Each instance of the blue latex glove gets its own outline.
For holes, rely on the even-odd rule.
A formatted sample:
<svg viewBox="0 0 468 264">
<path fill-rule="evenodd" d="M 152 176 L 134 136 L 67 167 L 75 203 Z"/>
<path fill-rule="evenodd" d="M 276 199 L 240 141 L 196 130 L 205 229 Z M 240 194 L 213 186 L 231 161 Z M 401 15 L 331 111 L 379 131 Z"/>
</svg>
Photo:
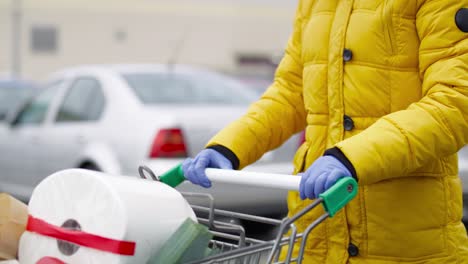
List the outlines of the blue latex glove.
<svg viewBox="0 0 468 264">
<path fill-rule="evenodd" d="M 205 149 L 200 152 L 194 159 L 188 158 L 182 163 L 182 168 L 184 172 L 185 178 L 193 183 L 201 186 L 207 188 L 211 187 L 211 181 L 207 177 L 205 173 L 205 168 L 232 169 L 232 165 L 231 161 L 224 156 L 218 152 L 212 149 Z"/>
<path fill-rule="evenodd" d="M 299 187 L 300 197 L 303 201 L 306 198 L 312 199 L 317 198 L 320 194 L 324 192 L 336 183 L 340 179 L 344 177 L 351 177 L 352 174 L 350 172 L 339 160 L 332 156 L 322 156 L 315 161 L 305 172 L 298 175 L 302 175 Z"/>
</svg>

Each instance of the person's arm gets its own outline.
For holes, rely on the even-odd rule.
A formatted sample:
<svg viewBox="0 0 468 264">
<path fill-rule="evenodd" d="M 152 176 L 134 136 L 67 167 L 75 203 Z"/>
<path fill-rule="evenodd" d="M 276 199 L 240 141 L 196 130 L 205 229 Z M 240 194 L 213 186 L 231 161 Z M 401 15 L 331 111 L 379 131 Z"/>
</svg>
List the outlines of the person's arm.
<svg viewBox="0 0 468 264">
<path fill-rule="evenodd" d="M 462 30 L 463 26 L 455 18 L 458 10 L 468 7 L 468 0 L 422 0 L 418 2 L 419 8 L 416 19 L 416 25 L 420 41 L 419 58 L 420 75 L 423 81 L 423 96 L 421 100 L 410 105 L 406 110 L 398 111 L 383 117 L 367 129 L 359 134 L 343 141 L 336 145 L 353 165 L 360 184 L 369 184 L 396 177 L 407 175 L 430 162 L 455 153 L 465 145 L 468 141 L 468 34 Z M 464 17 L 464 24 L 468 18 Z"/>
<path fill-rule="evenodd" d="M 302 74 L 303 68 L 301 60 L 301 30 L 302 24 L 301 5 L 300 3 L 296 14 L 293 33 L 289 40 L 284 56 L 276 71 L 274 82 L 261 97 L 261 98 L 250 106 L 246 114 L 226 127 L 211 139 L 207 145 L 209 147 L 222 146 L 230 151 L 237 157 L 239 166 L 234 169 L 240 169 L 256 161 L 266 152 L 279 146 L 292 135 L 304 129 L 306 122 L 306 112 L 304 106 L 302 91 Z"/>
</svg>

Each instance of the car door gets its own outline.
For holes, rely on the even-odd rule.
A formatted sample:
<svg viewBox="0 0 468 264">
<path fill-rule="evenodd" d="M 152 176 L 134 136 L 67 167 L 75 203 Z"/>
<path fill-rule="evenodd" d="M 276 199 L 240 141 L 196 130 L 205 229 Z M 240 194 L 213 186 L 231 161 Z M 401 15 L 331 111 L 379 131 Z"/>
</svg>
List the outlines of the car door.
<svg viewBox="0 0 468 264">
<path fill-rule="evenodd" d="M 105 99 L 100 82 L 95 77 L 76 77 L 67 89 L 63 98 L 52 117 L 43 134 L 41 134 L 40 143 L 42 147 L 48 149 L 48 156 L 40 158 L 39 169 L 43 175 L 47 175 L 63 169 L 77 167 L 81 161 L 83 151 L 97 136 L 99 132 L 100 121 L 105 108 Z"/>
<path fill-rule="evenodd" d="M 60 86 L 60 82 L 55 82 L 46 88 L 28 103 L 14 116 L 10 122 L 2 126 L 1 130 L 0 147 L 1 154 L 0 157 L 0 170 L 2 174 L 2 191 L 5 191 L 22 196 L 28 194 L 37 183 L 36 179 L 39 173 L 37 169 L 37 163 L 38 157 L 47 155 L 47 150 L 39 147 L 38 142 L 39 136 L 43 129 L 43 126 L 49 112 L 50 107 L 53 103 L 59 93 Z"/>
</svg>

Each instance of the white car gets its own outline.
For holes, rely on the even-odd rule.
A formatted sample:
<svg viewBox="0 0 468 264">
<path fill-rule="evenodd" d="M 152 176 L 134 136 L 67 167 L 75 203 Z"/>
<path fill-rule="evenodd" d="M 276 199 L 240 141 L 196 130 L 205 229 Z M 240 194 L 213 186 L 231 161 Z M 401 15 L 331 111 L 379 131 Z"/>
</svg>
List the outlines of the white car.
<svg viewBox="0 0 468 264">
<path fill-rule="evenodd" d="M 463 199 L 464 205 L 463 210 L 463 221 L 468 227 L 468 146 L 466 146 L 460 150 L 458 154 L 459 160 L 459 174 L 463 184 Z"/>
<path fill-rule="evenodd" d="M 7 113 L 21 104 L 36 93 L 38 91 L 37 87 L 33 83 L 22 80 L 12 79 L 0 79 L 0 121 L 6 118 Z"/>
<path fill-rule="evenodd" d="M 186 156 L 195 156 L 217 131 L 244 113 L 251 102 L 257 99 L 257 95 L 242 84 L 221 74 L 186 66 L 146 65 L 96 65 L 67 69 L 52 75 L 47 86 L 30 102 L 8 117 L 6 122 L 0 122 L 0 190 L 25 200 L 29 198 L 34 187 L 47 176 L 59 170 L 76 167 L 97 170 L 112 174 L 138 176 L 138 166 L 147 165 L 158 175 L 180 163 Z M 184 191 L 207 191 L 214 194 L 218 207 L 260 214 L 283 214 L 286 210 L 286 193 L 275 190 L 218 185 L 208 190 L 186 183 L 179 188 Z M 278 149 L 264 155 L 261 160 L 247 169 L 263 172 L 292 173 L 291 161 L 301 139 L 296 135 Z"/>
</svg>

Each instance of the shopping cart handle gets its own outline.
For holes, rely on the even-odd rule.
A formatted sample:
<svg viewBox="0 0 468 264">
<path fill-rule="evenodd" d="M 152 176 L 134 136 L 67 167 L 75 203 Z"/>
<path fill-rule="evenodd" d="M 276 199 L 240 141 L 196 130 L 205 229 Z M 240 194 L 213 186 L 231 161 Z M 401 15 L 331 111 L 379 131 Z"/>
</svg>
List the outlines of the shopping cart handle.
<svg viewBox="0 0 468 264">
<path fill-rule="evenodd" d="M 337 181 L 333 186 L 323 193 L 318 196 L 323 199 L 323 205 L 325 209 L 329 214 L 331 218 L 342 208 L 357 195 L 358 187 L 357 183 L 355 179 L 351 177 L 345 177 Z"/>
<path fill-rule="evenodd" d="M 273 188 L 283 190 L 291 190 L 296 191 L 298 190 L 301 177 L 295 175 L 291 175 L 268 173 L 264 173 L 248 171 L 230 170 L 224 169 L 206 168 L 205 172 L 209 180 L 215 183 L 221 183 L 247 185 L 253 187 Z M 158 177 L 160 181 L 172 187 L 176 187 L 184 181 L 185 179 L 181 164 L 180 164 Z"/>
<path fill-rule="evenodd" d="M 159 177 L 159 181 L 160 181 L 170 186 L 175 188 L 176 187 L 186 180 L 182 167 L 182 163 L 181 163 L 163 174 Z"/>
<path fill-rule="evenodd" d="M 247 171 L 228 170 L 208 168 L 205 171 L 209 179 L 214 182 L 220 182 L 234 184 L 241 184 L 253 187 L 275 188 L 276 189 L 298 191 L 301 177 L 294 175 L 288 175 L 268 173 L 263 173 Z M 323 199 L 323 206 L 330 216 L 334 216 L 336 212 L 346 205 L 351 200 L 356 196 L 358 189 L 358 185 L 354 178 L 350 177 L 346 177 L 341 179 L 325 192 L 318 196 Z M 185 181 L 184 173 L 182 169 L 182 164 L 180 164 L 160 176 L 159 180 L 170 186 L 175 187 Z"/>
</svg>

